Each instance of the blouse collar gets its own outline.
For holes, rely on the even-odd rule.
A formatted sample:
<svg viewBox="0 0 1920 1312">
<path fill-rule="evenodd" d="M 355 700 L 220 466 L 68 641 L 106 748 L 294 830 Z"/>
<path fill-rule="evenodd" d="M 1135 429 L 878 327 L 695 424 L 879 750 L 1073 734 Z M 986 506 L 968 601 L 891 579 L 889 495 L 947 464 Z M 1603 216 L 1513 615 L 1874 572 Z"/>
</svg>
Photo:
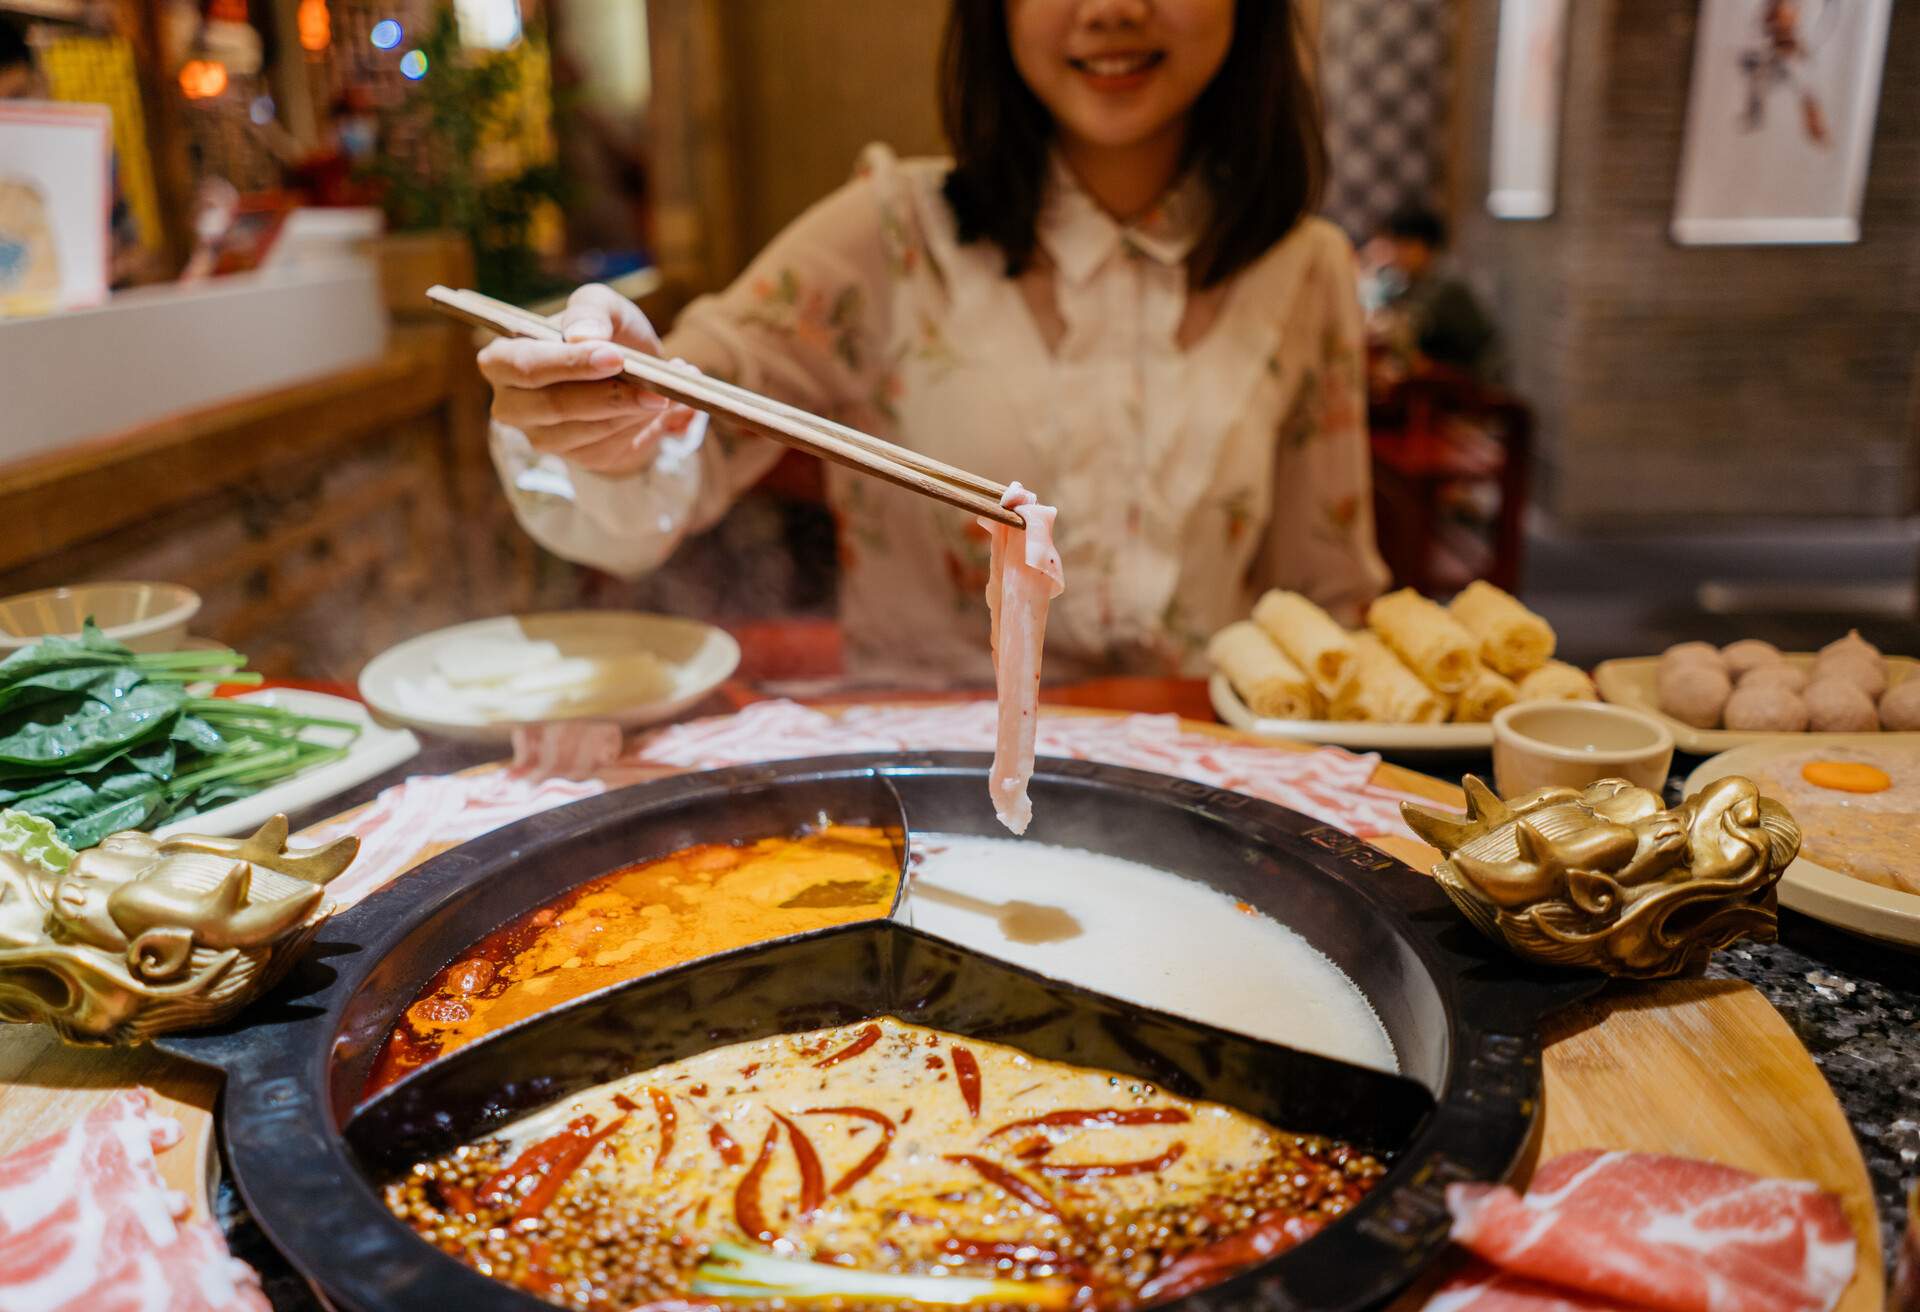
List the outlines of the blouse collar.
<svg viewBox="0 0 1920 1312">
<path fill-rule="evenodd" d="M 1039 216 L 1037 237 L 1063 278 L 1072 283 L 1086 282 L 1119 248 L 1129 248 L 1168 267 L 1182 265 L 1196 245 L 1209 215 L 1210 204 L 1206 186 L 1192 169 L 1139 218 L 1125 225 L 1115 219 L 1095 201 L 1056 152 L 1051 158 L 1047 193 Z"/>
</svg>

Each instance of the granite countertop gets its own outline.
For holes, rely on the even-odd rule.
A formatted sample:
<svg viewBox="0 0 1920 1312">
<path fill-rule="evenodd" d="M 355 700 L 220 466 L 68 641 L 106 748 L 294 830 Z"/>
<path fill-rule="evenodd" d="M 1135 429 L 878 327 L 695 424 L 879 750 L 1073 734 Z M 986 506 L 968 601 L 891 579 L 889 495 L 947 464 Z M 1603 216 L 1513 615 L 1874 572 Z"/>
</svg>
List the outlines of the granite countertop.
<svg viewBox="0 0 1920 1312">
<path fill-rule="evenodd" d="M 1853 1128 L 1871 1177 L 1880 1220 L 1882 1248 L 1890 1269 L 1903 1228 L 1908 1194 L 1920 1180 L 1920 956 L 1843 933 L 1794 912 L 1781 911 L 1779 943 L 1740 943 L 1714 957 L 1708 975 L 1742 980 L 1756 987 L 1786 1019 L 1821 1069 Z"/>
<path fill-rule="evenodd" d="M 1920 953 L 1909 951 L 1842 931 L 1782 907 L 1777 943 L 1743 941 L 1715 955 L 1706 974 L 1751 983 L 1782 1014 L 1825 1076 L 1853 1130 L 1869 1172 L 1880 1223 L 1883 1260 L 1891 1271 L 1904 1226 L 1908 1195 L 1920 1181 Z M 1705 758 L 1679 754 L 1665 792 L 1670 803 L 1681 801 L 1685 780 Z"/>
</svg>

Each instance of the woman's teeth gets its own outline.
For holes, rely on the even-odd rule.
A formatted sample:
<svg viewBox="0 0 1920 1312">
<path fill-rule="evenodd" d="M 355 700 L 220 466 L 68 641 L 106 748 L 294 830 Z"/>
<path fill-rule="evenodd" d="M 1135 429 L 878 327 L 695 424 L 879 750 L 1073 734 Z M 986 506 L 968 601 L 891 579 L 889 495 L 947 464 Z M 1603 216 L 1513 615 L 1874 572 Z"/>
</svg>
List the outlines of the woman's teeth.
<svg viewBox="0 0 1920 1312">
<path fill-rule="evenodd" d="M 1146 52 L 1137 54 L 1112 55 L 1072 60 L 1074 66 L 1093 75 L 1105 77 L 1124 76 L 1139 72 L 1159 62 L 1161 56 L 1159 52 Z"/>
</svg>

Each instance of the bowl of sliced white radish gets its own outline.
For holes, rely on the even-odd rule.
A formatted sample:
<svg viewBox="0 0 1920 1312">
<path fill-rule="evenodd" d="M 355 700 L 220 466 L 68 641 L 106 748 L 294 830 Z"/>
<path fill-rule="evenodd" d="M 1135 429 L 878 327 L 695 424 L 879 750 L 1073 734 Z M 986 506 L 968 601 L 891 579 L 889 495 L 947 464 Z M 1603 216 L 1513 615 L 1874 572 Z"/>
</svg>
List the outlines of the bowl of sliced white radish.
<svg viewBox="0 0 1920 1312">
<path fill-rule="evenodd" d="M 383 718 L 428 733 L 470 741 L 506 741 L 516 726 L 573 719 L 599 719 L 630 727 L 658 722 L 688 708 L 727 679 L 739 664 L 739 646 L 726 631 L 694 621 L 641 613 L 583 611 L 500 617 L 441 629 L 403 642 L 375 657 L 363 670 L 358 684 L 363 699 Z"/>
</svg>

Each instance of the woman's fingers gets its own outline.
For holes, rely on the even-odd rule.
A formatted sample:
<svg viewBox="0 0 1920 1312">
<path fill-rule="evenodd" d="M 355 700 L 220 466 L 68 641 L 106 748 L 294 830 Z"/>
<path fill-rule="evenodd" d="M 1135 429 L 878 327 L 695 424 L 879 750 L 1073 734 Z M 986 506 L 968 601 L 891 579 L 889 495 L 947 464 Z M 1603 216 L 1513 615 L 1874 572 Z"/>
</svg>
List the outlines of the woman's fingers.
<svg viewBox="0 0 1920 1312">
<path fill-rule="evenodd" d="M 616 434 L 572 449 L 564 455 L 568 463 L 593 472 L 610 476 L 624 476 L 649 468 L 658 456 L 660 444 L 666 438 L 684 432 L 695 416 L 695 412 L 684 406 L 674 405 L 636 431 Z"/>
<path fill-rule="evenodd" d="M 650 422 L 630 415 L 624 418 L 564 421 L 524 431 L 530 444 L 538 451 L 562 456 L 571 461 L 575 461 L 579 452 L 595 444 L 618 438 L 636 436 L 652 426 Z"/>
<path fill-rule="evenodd" d="M 669 404 L 665 399 L 624 377 L 599 381 L 563 382 L 540 388 L 497 387 L 492 416 L 501 422 L 524 431 L 562 422 L 602 420 L 624 418 L 637 424 Z"/>
<path fill-rule="evenodd" d="M 649 322 L 633 303 L 603 284 L 577 288 L 559 319 L 566 343 L 504 338 L 489 343 L 478 355 L 482 373 L 494 387 L 494 419 L 522 431 L 536 450 L 561 456 L 582 468 L 614 475 L 635 472 L 652 464 L 661 439 L 686 430 L 694 413 L 620 375 L 625 359 L 611 343 L 658 354 L 661 345 Z"/>
<path fill-rule="evenodd" d="M 624 434 L 568 452 L 567 463 L 591 472 L 612 477 L 628 475 L 650 467 L 657 455 L 658 440 L 650 440 L 643 434 Z"/>
<path fill-rule="evenodd" d="M 612 341 L 653 354 L 660 354 L 660 341 L 650 323 L 633 302 L 605 285 L 589 284 L 574 290 L 560 317 L 560 328 L 569 342 Z"/>
<path fill-rule="evenodd" d="M 499 338 L 487 344 L 476 357 L 482 373 L 496 388 L 542 388 L 565 382 L 607 379 L 621 372 L 624 362 L 620 352 L 604 342 L 556 343 L 516 338 Z"/>
</svg>

